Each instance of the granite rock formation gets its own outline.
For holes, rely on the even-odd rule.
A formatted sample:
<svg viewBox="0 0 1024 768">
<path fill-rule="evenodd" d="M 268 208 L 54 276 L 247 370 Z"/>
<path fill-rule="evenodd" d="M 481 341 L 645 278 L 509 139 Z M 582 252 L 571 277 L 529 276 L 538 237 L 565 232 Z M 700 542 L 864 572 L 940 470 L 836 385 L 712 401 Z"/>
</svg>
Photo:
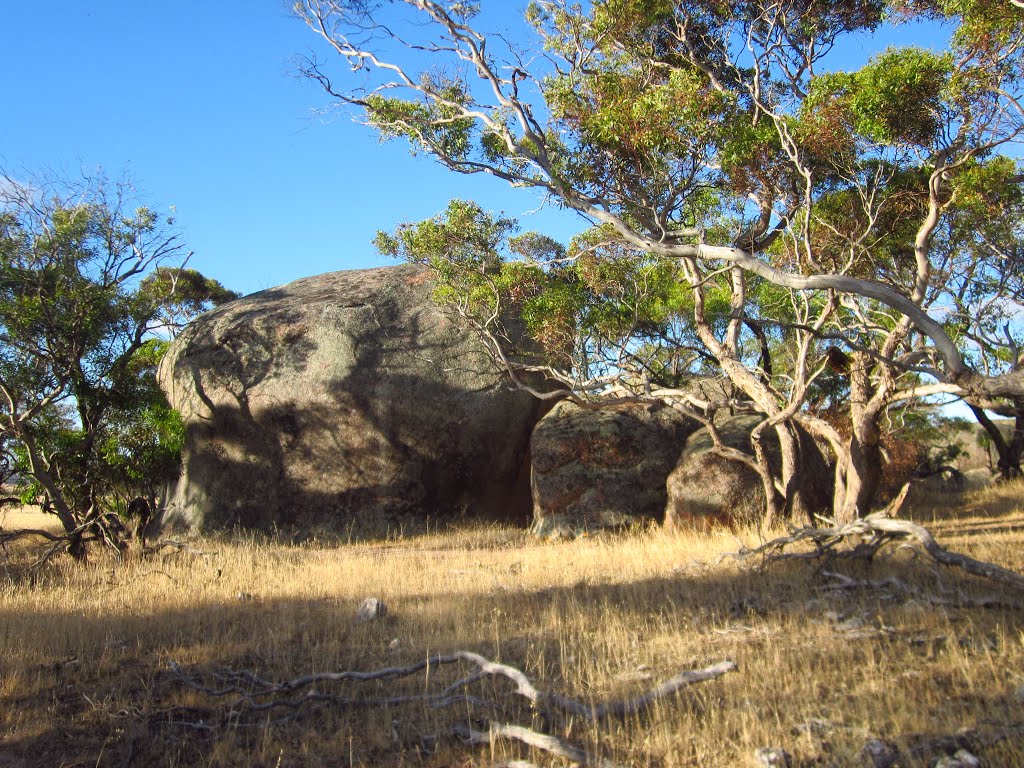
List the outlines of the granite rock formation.
<svg viewBox="0 0 1024 768">
<path fill-rule="evenodd" d="M 532 480 L 534 517 L 533 532 L 540 535 L 578 535 L 584 532 L 618 527 L 642 520 L 661 521 L 666 505 L 666 478 L 674 467 L 687 438 L 700 424 L 670 407 L 660 404 L 630 404 L 588 410 L 563 400 L 537 424 L 531 442 Z"/>
<path fill-rule="evenodd" d="M 702 428 L 690 437 L 667 481 L 668 500 L 665 513 L 665 525 L 669 528 L 705 528 L 717 524 L 750 523 L 763 518 L 765 507 L 763 483 L 755 471 L 741 462 L 726 458 L 714 452 L 714 445 L 707 428 Z M 806 514 L 822 513 L 830 509 L 834 477 L 834 471 L 822 450 L 808 434 L 800 431 L 800 465 L 797 472 L 800 497 Z M 717 425 L 724 445 L 739 450 L 752 457 L 751 431 L 764 418 L 756 415 L 736 415 L 723 420 Z M 776 432 L 772 429 L 765 432 L 765 450 L 772 470 L 778 476 L 781 470 L 781 457 Z"/>
<path fill-rule="evenodd" d="M 158 372 L 171 404 L 182 413 L 186 432 L 182 475 L 164 513 L 163 523 L 203 530 L 247 529 L 260 531 L 335 532 L 362 535 L 420 528 L 428 522 L 464 514 L 526 523 L 530 508 L 528 448 L 532 428 L 543 412 L 539 403 L 526 393 L 510 391 L 474 334 L 431 302 L 432 282 L 423 267 L 402 266 L 332 273 L 300 280 L 236 300 L 198 318 L 174 341 Z"/>
</svg>

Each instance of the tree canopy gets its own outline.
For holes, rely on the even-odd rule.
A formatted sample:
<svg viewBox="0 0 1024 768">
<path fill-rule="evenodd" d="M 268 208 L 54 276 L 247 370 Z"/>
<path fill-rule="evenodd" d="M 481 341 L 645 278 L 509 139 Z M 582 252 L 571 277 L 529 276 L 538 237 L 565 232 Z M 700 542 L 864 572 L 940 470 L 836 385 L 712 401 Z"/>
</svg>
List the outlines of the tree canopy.
<svg viewBox="0 0 1024 768">
<path fill-rule="evenodd" d="M 166 344 L 157 332 L 235 294 L 181 266 L 188 257 L 171 220 L 136 202 L 132 185 L 99 177 L 75 183 L 50 178 L 22 183 L 5 176 L 0 181 L 0 428 L 10 467 L 29 482 L 26 493 L 58 517 L 76 552 L 88 530 L 117 543 L 118 532 L 104 523 L 117 498 L 141 495 L 154 500 L 161 485 L 177 475 L 181 438 L 180 422 L 156 385 L 155 370 Z"/>
<path fill-rule="evenodd" d="M 676 288 L 658 297 L 687 319 L 702 360 L 710 359 L 781 435 L 797 422 L 831 443 L 838 457 L 836 509 L 848 517 L 872 502 L 880 459 L 882 423 L 893 406 L 928 393 L 947 392 L 979 402 L 1024 397 L 1024 361 L 1021 356 L 1021 170 L 1016 155 L 1024 124 L 1021 101 L 1024 12 L 1012 2 L 969 0 L 741 0 L 596 0 L 586 4 L 535 0 L 528 5 L 522 29 L 488 34 L 486 4 L 424 0 L 382 3 L 303 0 L 295 9 L 352 70 L 335 77 L 330 63 L 310 58 L 304 70 L 334 97 L 357 108 L 384 139 L 404 138 L 457 173 L 487 173 L 582 213 L 595 225 L 564 253 L 577 273 L 590 261 L 606 271 L 648 264 L 674 277 Z M 858 37 L 890 24 L 921 22 L 950 40 L 940 51 L 915 46 L 891 47 L 865 62 L 854 61 Z M 577 311 L 566 269 L 527 255 L 526 262 L 560 280 L 563 302 L 545 289 L 548 322 Z M 836 381 L 848 395 L 842 422 L 807 405 Z M 427 232 L 406 228 L 384 250 L 423 254 Z M 538 272 L 519 266 L 498 288 L 536 284 Z M 644 346 L 635 339 L 619 348 L 634 353 Z"/>
</svg>

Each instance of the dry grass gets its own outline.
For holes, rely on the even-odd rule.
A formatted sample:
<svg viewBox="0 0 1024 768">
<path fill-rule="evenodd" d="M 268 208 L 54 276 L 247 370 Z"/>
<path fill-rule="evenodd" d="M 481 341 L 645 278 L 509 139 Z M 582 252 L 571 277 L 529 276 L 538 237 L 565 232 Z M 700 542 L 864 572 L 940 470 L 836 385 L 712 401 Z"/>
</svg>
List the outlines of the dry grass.
<svg viewBox="0 0 1024 768">
<path fill-rule="evenodd" d="M 56 532 L 60 530 L 60 525 L 55 516 L 43 514 L 36 507 L 18 506 L 0 507 L 0 528 L 12 531 L 22 529 L 41 529 Z"/>
<path fill-rule="evenodd" d="M 462 648 L 520 667 L 542 688 L 597 702 L 634 693 L 682 670 L 733 658 L 740 670 L 656 705 L 649 713 L 599 724 L 533 722 L 620 764 L 662 766 L 751 766 L 758 746 L 786 747 L 797 766 L 862 765 L 859 751 L 872 736 L 893 740 L 910 756 L 900 765 L 930 765 L 964 728 L 988 766 L 1024 764 L 1024 616 L 1018 607 L 975 607 L 970 599 L 994 595 L 992 588 L 967 576 L 937 569 L 907 549 L 870 564 L 834 565 L 855 578 L 897 577 L 917 594 L 869 590 L 827 591 L 827 578 L 803 563 L 778 564 L 765 572 L 718 557 L 739 547 L 732 533 L 670 536 L 657 532 L 541 544 L 514 530 L 483 527 L 376 545 L 292 546 L 244 541 L 193 541 L 208 555 L 180 552 L 115 564 L 99 554 L 86 566 L 59 561 L 29 580 L 19 568 L 28 553 L 10 550 L 0 568 L 0 669 L 0 766 L 215 766 L 484 765 L 521 758 L 546 766 L 565 763 L 513 743 L 468 747 L 448 734 L 465 712 L 415 706 L 352 708 L 316 704 L 262 718 L 230 717 L 229 702 L 188 689 L 168 670 L 171 661 L 204 680 L 223 666 L 283 681 L 311 672 L 391 666 Z M 911 513 L 950 548 L 1024 572 L 1024 485 L 974 491 L 951 504 L 950 495 L 916 499 Z M 384 599 L 390 615 L 364 625 L 351 621 L 357 602 L 366 595 Z M 420 678 L 371 689 L 378 693 L 421 690 L 428 682 Z M 505 698 L 509 688 L 496 682 L 477 694 Z M 22 512 L 16 522 L 9 513 L 0 526 L 37 525 Z"/>
</svg>

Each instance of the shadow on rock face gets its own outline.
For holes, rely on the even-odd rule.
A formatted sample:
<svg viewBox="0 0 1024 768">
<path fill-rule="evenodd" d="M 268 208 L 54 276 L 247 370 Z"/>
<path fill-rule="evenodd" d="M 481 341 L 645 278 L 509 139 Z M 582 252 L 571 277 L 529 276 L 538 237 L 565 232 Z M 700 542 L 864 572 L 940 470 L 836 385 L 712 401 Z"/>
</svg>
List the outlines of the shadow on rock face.
<svg viewBox="0 0 1024 768">
<path fill-rule="evenodd" d="M 661 403 L 643 404 L 633 403 L 591 410 L 563 401 L 549 412 L 536 427 L 531 442 L 533 509 L 534 519 L 532 531 L 540 535 L 577 535 L 584 532 L 621 527 L 641 520 L 660 521 L 664 513 L 667 496 L 665 482 L 690 434 L 700 427 L 700 423 Z"/>
<path fill-rule="evenodd" d="M 760 477 L 753 469 L 738 461 L 714 453 L 714 444 L 706 428 L 702 428 L 690 437 L 667 481 L 668 500 L 665 515 L 665 527 L 681 529 L 701 529 L 715 525 L 752 524 L 762 519 L 765 508 L 764 488 Z M 835 471 L 823 450 L 808 433 L 798 428 L 799 465 L 796 472 L 798 493 L 803 515 L 822 514 L 830 509 Z M 736 415 L 717 424 L 723 443 L 727 446 L 753 457 L 750 435 L 755 426 L 763 420 L 762 415 Z M 779 441 L 774 429 L 764 433 L 766 455 L 773 472 L 779 477 L 782 462 Z"/>
<path fill-rule="evenodd" d="M 198 319 L 176 340 L 161 367 L 160 380 L 173 406 L 182 413 L 186 430 L 183 473 L 163 518 L 166 524 L 209 530 L 246 529 L 259 531 L 330 532 L 359 536 L 424 527 L 429 522 L 465 515 L 525 523 L 529 519 L 528 440 L 542 407 L 528 394 L 510 390 L 474 335 L 431 303 L 432 285 L 424 269 L 408 266 L 325 274 L 237 300 Z"/>
</svg>

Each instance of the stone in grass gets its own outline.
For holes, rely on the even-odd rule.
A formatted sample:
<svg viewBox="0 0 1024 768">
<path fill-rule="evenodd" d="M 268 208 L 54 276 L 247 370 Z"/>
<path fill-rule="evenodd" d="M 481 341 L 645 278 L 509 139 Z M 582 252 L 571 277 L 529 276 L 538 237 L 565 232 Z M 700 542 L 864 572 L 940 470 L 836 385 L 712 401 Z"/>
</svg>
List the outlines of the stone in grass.
<svg viewBox="0 0 1024 768">
<path fill-rule="evenodd" d="M 897 765 L 900 757 L 899 751 L 893 743 L 881 739 L 873 738 L 867 741 L 862 750 L 865 765 L 869 768 L 892 768 Z"/>
<path fill-rule="evenodd" d="M 965 749 L 960 749 L 953 755 L 948 755 L 942 758 L 935 764 L 935 768 L 979 768 L 981 764 L 980 759 Z"/>
<path fill-rule="evenodd" d="M 357 609 L 355 615 L 355 621 L 358 623 L 363 623 L 383 617 L 387 614 L 387 608 L 383 601 L 377 598 L 367 597 L 362 600 Z"/>
<path fill-rule="evenodd" d="M 754 758 L 758 765 L 767 768 L 789 768 L 792 764 L 792 756 L 785 750 L 780 748 L 768 747 L 757 748 L 754 754 Z"/>
</svg>

